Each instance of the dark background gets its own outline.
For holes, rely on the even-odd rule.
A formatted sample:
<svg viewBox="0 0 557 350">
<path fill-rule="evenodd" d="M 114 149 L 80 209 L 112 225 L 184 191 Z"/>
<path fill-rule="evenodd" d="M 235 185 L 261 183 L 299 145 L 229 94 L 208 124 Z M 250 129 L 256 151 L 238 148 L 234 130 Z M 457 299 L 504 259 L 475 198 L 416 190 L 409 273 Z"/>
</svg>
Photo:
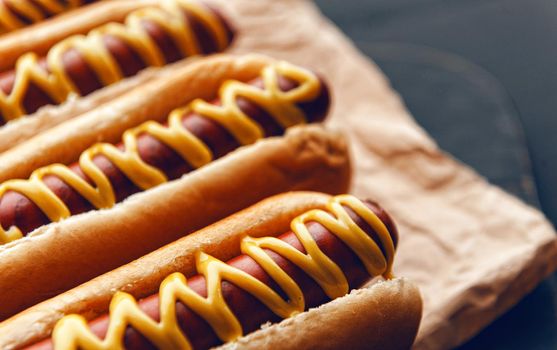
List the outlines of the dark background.
<svg viewBox="0 0 557 350">
<path fill-rule="evenodd" d="M 446 151 L 474 168 L 491 182 L 503 188 L 542 210 L 553 224 L 557 225 L 557 143 L 553 141 L 557 132 L 557 69 L 557 0 L 316 0 L 321 10 L 343 30 L 363 52 L 372 58 L 386 74 L 416 119 Z M 460 349 L 557 349 L 557 274 L 545 281 L 520 303 Z"/>
</svg>

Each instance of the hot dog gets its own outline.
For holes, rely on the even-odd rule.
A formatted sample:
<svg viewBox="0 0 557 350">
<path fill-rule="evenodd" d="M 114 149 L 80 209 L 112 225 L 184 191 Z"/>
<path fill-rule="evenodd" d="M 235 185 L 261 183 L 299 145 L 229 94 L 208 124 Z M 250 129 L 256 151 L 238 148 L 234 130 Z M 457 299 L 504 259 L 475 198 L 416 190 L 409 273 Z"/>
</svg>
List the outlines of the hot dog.
<svg viewBox="0 0 557 350">
<path fill-rule="evenodd" d="M 228 153 L 241 145 L 254 143 L 260 137 L 281 135 L 286 127 L 304 123 L 318 122 L 324 119 L 329 105 L 329 96 L 326 84 L 313 74 L 283 62 L 267 66 L 261 73 L 261 77 L 248 84 L 229 81 L 220 90 L 220 100 L 213 101 L 212 105 L 199 100 L 192 102 L 189 106 L 172 111 L 165 128 L 152 121 L 125 132 L 123 137 L 125 141 L 115 147 L 107 144 L 96 144 L 81 154 L 80 161 L 67 167 L 56 165 L 40 168 L 33 173 L 28 181 L 14 180 L 0 184 L 0 243 L 6 243 L 21 237 L 43 225 L 91 210 L 111 207 L 134 193 L 180 177 L 186 173 Z"/>
<path fill-rule="evenodd" d="M 124 24 L 116 23 L 108 23 L 89 31 L 86 36 L 77 35 L 64 39 L 52 47 L 43 58 L 34 53 L 23 54 L 17 61 L 14 68 L 0 74 L 0 124 L 28 115 L 45 119 L 45 121 L 35 123 L 41 131 L 75 115 L 75 111 L 62 112 L 57 110 L 56 117 L 34 112 L 45 105 L 58 105 L 71 98 L 73 104 L 80 104 L 72 96 L 87 96 L 94 92 L 127 78 L 134 77 L 147 67 L 162 67 L 192 56 L 214 53 L 225 50 L 230 44 L 233 37 L 233 31 L 219 11 L 194 0 L 166 0 L 152 6 L 144 6 L 128 14 Z M 89 105 L 105 102 L 109 97 L 101 95 L 92 98 Z M 112 95 L 122 94 L 125 89 L 115 87 Z M 92 106 L 82 106 L 77 112 L 85 111 Z M 4 149 L 13 146 L 8 144 Z"/>
<path fill-rule="evenodd" d="M 176 229 L 187 222 L 192 231 L 271 194 L 290 189 L 317 189 L 335 193 L 346 189 L 349 176 L 349 167 L 344 140 L 318 127 L 294 129 L 284 137 L 269 137 L 282 134 L 287 127 L 322 120 L 329 106 L 328 90 L 317 75 L 305 69 L 286 63 L 266 59 L 222 57 L 212 60 L 215 69 L 211 79 L 200 79 L 199 73 L 190 76 L 189 87 L 208 85 L 217 91 L 220 82 L 220 99 L 211 104 L 198 99 L 185 105 L 171 96 L 151 95 L 155 99 L 146 105 L 129 104 L 116 100 L 112 106 L 105 106 L 98 111 L 102 116 L 108 109 L 114 118 L 129 122 L 134 113 L 149 120 L 149 111 L 156 111 L 155 120 L 171 111 L 168 125 L 149 121 L 124 132 L 124 143 L 116 146 L 105 142 L 90 146 L 81 155 L 78 162 L 68 166 L 56 164 L 36 169 L 28 180 L 9 180 L 0 185 L 0 220 L 4 226 L 1 232 L 4 242 L 13 241 L 0 248 L 0 298 L 7 303 L 0 311 L 0 318 L 8 316 L 28 306 L 138 257 L 179 237 L 184 231 Z M 143 231 L 151 224 L 141 224 L 141 229 L 118 227 L 119 214 L 125 216 L 123 223 L 155 215 L 159 218 L 166 217 L 164 222 L 156 222 L 165 229 L 156 235 Z M 226 68 L 243 70 L 245 81 L 227 80 Z M 130 94 L 124 101 L 139 99 L 145 104 L 145 89 Z M 64 150 L 73 149 L 73 140 L 66 138 Z M 171 217 L 179 207 L 189 214 Z M 177 75 L 171 84 L 183 83 L 184 76 Z M 77 132 L 73 126 L 61 125 L 66 131 Z M 128 113 L 116 114 L 119 106 L 125 107 Z M 163 208 L 153 213 L 149 208 L 158 204 Z M 91 115 L 91 122 L 98 124 L 98 115 Z M 107 120 L 102 120 L 105 128 L 113 130 Z M 250 62 L 259 68 L 253 70 L 245 65 Z M 157 90 L 169 85 L 156 82 Z M 138 191 L 142 191 L 120 203 L 116 203 Z M 51 256 L 48 251 L 65 251 Z M 266 136 L 269 141 L 256 141 Z M 38 145 L 32 139 L 29 146 Z M 104 209 L 99 211 L 88 211 L 93 208 Z"/>
<path fill-rule="evenodd" d="M 69 0 L 64 1 L 60 0 L 0 0 L 0 34 L 5 33 L 22 28 L 31 24 L 40 22 L 45 19 L 69 10 L 97 1 L 97 0 Z"/>
<path fill-rule="evenodd" d="M 153 7 L 141 9 L 133 12 L 127 17 L 125 25 L 117 24 L 109 24 L 91 31 L 86 37 L 77 36 L 66 39 L 53 47 L 45 58 L 39 58 L 34 54 L 24 55 L 17 61 L 15 70 L 4 72 L 0 78 L 0 111 L 5 122 L 34 112 L 39 108 L 48 104 L 59 104 L 66 100 L 72 92 L 82 96 L 127 77 L 134 75 L 147 66 L 161 66 L 193 55 L 214 53 L 225 49 L 230 43 L 232 33 L 225 21 L 216 12 L 190 1 L 166 1 L 163 7 Z"/>
<path fill-rule="evenodd" d="M 127 15 L 136 10 L 144 7 L 157 5 L 157 0 L 120 0 L 116 1 L 98 1 L 87 6 L 83 6 L 55 16 L 36 24 L 0 35 L 0 51 L 2 55 L 0 62 L 0 71 L 4 72 L 14 68 L 18 58 L 28 52 L 33 52 L 41 57 L 46 55 L 49 49 L 64 39 L 76 34 L 86 34 L 95 28 L 111 22 L 123 23 Z"/>
<path fill-rule="evenodd" d="M 257 332 L 262 324 L 288 318 L 308 317 L 307 309 L 326 305 L 321 309 L 313 309 L 310 313 L 322 313 L 325 308 L 331 309 L 330 299 L 340 298 L 334 306 L 338 312 L 351 311 L 355 322 L 365 320 L 369 312 L 375 316 L 373 307 L 381 309 L 381 304 L 373 303 L 365 305 L 358 294 L 346 295 L 351 289 L 358 288 L 379 275 L 388 280 L 385 284 L 398 284 L 399 292 L 389 303 L 393 311 L 380 319 L 367 318 L 366 323 L 355 326 L 348 324 L 323 338 L 312 335 L 283 334 L 280 338 L 295 337 L 279 348 L 338 348 L 339 341 L 333 335 L 348 332 L 342 339 L 344 348 L 366 348 L 375 343 L 383 344 L 382 349 L 409 348 L 417 331 L 421 310 L 420 298 L 414 287 L 393 277 L 392 266 L 398 236 L 395 225 L 386 212 L 375 203 L 346 195 L 330 197 L 307 193 L 294 193 L 275 197 L 157 251 L 135 262 L 135 266 L 125 266 L 79 287 L 71 297 L 83 298 L 82 311 L 92 301 L 88 299 L 89 290 L 109 279 L 118 280 L 124 270 L 131 272 L 157 255 L 174 254 L 189 241 L 219 238 L 215 242 L 207 243 L 193 254 L 198 275 L 185 279 L 183 273 L 190 274 L 190 262 L 168 268 L 158 265 L 162 271 L 152 270 L 157 276 L 172 271 L 160 284 L 159 292 L 145 297 L 158 282 L 151 281 L 126 293 L 117 292 L 110 303 L 110 315 L 93 316 L 88 312 L 89 326 L 84 318 L 75 314 L 61 318 L 54 327 L 53 340 L 48 339 L 28 348 L 37 350 L 56 349 L 92 349 L 94 344 L 103 340 L 105 346 L 123 345 L 126 349 L 174 348 L 179 349 L 206 349 L 235 340 L 254 331 L 249 342 L 251 348 L 269 347 L 278 336 L 274 333 L 289 332 L 282 324 Z M 68 295 L 61 295 L 20 315 L 0 326 L 0 330 L 9 330 L 11 326 L 24 321 L 27 315 L 50 306 L 65 313 L 74 313 L 75 306 L 67 304 Z M 239 224 L 239 220 L 252 219 L 270 208 L 269 200 L 276 203 L 273 209 L 283 217 L 279 219 L 268 213 L 257 231 L 245 234 L 240 231 L 255 223 L 250 221 Z M 226 240 L 219 231 L 233 231 L 235 243 L 224 248 L 215 245 Z M 27 345 L 49 332 L 45 329 L 18 344 Z M 312 324 L 313 328 L 324 328 L 323 335 L 334 330 L 326 323 Z M 214 254 L 235 256 L 225 264 Z M 115 294 L 101 289 L 96 299 Z M 280 229 L 290 223 L 291 231 L 280 235 Z M 248 342 L 244 339 L 231 347 L 240 348 Z M 108 312 L 105 306 L 96 308 L 94 313 Z M 390 333 L 399 335 L 395 339 L 383 338 Z M 383 321 L 395 328 L 379 327 Z M 305 208 L 296 202 L 311 201 Z M 132 293 L 141 299 L 136 305 Z M 336 315 L 331 313 L 327 316 L 334 321 Z M 358 334 L 360 329 L 366 329 L 366 333 Z M 152 279 L 148 272 L 144 278 Z M 265 338 L 261 337 L 260 332 L 265 332 Z M 279 228 L 271 227 L 278 222 Z"/>
</svg>

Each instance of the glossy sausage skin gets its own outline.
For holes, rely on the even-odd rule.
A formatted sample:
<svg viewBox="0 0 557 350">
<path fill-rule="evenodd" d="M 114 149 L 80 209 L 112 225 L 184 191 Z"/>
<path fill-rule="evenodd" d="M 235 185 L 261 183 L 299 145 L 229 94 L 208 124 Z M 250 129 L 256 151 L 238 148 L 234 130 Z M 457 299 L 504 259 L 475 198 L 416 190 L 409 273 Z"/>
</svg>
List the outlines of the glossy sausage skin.
<svg viewBox="0 0 557 350">
<path fill-rule="evenodd" d="M 314 222 L 308 222 L 307 227 L 322 251 L 340 267 L 347 278 L 351 289 L 359 287 L 370 278 L 359 258 L 339 239 L 321 224 Z M 278 317 L 255 297 L 227 281 L 222 281 L 223 294 L 227 303 L 242 325 L 245 334 L 255 331 L 264 323 L 281 321 Z M 181 329 L 191 342 L 194 349 L 207 349 L 221 344 L 220 340 L 206 322 L 178 300 L 176 310 Z M 319 306 L 330 300 L 316 282 L 294 264 L 270 250 L 265 250 L 269 255 L 302 289 L 306 303 L 306 309 Z M 227 261 L 228 264 L 240 269 L 255 277 L 272 288 L 284 298 L 286 298 L 283 292 L 263 269 L 252 259 L 245 254 Z M 153 345 L 132 327 L 128 327 L 125 337 L 125 348 L 129 350 L 156 349 Z M 389 231 L 396 247 L 398 235 L 395 225 L 387 213 L 376 204 L 370 201 L 364 202 L 383 222 Z M 153 319 L 159 321 L 159 294 L 155 294 L 139 301 L 140 308 Z M 102 338 L 106 335 L 109 319 L 107 314 L 90 322 L 90 327 L 95 334 Z M 206 297 L 206 286 L 204 277 L 199 275 L 188 279 L 188 286 L 201 295 Z M 374 231 L 365 221 L 349 208 L 345 207 L 354 221 L 379 244 L 380 244 Z M 306 252 L 293 232 L 289 232 L 278 237 L 300 251 Z M 52 349 L 52 344 L 49 339 L 28 348 L 32 350 L 43 350 Z"/>
<path fill-rule="evenodd" d="M 87 62 L 80 52 L 75 49 L 70 49 L 61 56 L 66 72 L 83 97 L 103 87 L 97 75 Z M 124 76 L 130 77 L 147 67 L 138 54 L 123 41 L 115 36 L 105 35 L 102 39 L 107 49 L 115 59 Z M 167 63 L 172 63 L 184 58 L 171 37 L 159 25 L 152 21 L 144 20 L 142 25 L 156 44 L 164 54 Z M 196 17 L 184 11 L 204 54 L 214 53 L 218 51 L 216 40 L 206 26 L 201 23 Z M 28 114 L 36 112 L 40 107 L 55 103 L 44 91 L 31 82 L 23 101 L 23 106 Z M 7 96 L 11 92 L 16 78 L 15 69 L 0 74 L 0 88 Z M 233 39 L 234 31 L 218 10 L 209 7 L 224 24 L 229 36 L 229 43 Z M 38 62 L 44 70 L 49 71 L 44 57 Z M 0 125 L 4 123 L 4 118 L 0 118 Z"/>
<path fill-rule="evenodd" d="M 41 211 L 39 207 L 25 196 L 15 191 L 8 191 L 0 199 L 0 224 L 6 229 L 12 226 L 17 226 L 24 235 L 41 226 L 50 223 L 48 217 Z M 193 170 L 176 152 L 150 135 L 144 134 L 138 137 L 138 148 L 140 157 L 147 163 L 158 168 L 165 173 L 170 180 L 175 179 Z M 182 124 L 191 132 L 205 143 L 212 151 L 215 158 L 219 158 L 240 146 L 234 138 L 221 125 L 210 119 L 197 114 L 191 113 L 183 117 Z M 59 178 L 50 174 L 43 179 L 45 184 L 67 205 L 72 215 L 92 210 L 91 204 Z M 131 195 L 140 191 L 129 179 L 104 156 L 100 155 L 93 158 L 94 163 L 107 175 L 114 189 L 117 203 Z M 241 109 L 254 120 L 263 127 L 266 136 L 281 135 L 284 131 L 269 114 L 252 102 L 242 98 L 237 101 Z M 322 81 L 320 95 L 314 100 L 297 105 L 305 112 L 308 122 L 317 122 L 323 120 L 327 114 L 329 103 L 329 93 L 326 84 Z M 296 83 L 283 77 L 279 77 L 279 84 L 282 90 L 286 91 L 295 87 Z M 89 182 L 78 163 L 69 166 L 73 171 Z M 258 79 L 251 83 L 262 88 L 262 81 Z M 123 150 L 123 145 L 119 143 L 119 148 Z M 212 103 L 219 104 L 218 99 Z"/>
</svg>

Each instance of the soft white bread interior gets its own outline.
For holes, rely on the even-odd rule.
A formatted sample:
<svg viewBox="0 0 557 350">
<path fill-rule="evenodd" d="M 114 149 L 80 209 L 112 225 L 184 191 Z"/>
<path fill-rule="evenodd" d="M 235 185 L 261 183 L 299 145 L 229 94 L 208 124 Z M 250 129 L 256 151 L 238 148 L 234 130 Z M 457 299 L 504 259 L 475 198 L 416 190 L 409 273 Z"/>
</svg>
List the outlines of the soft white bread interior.
<svg viewBox="0 0 557 350">
<path fill-rule="evenodd" d="M 354 290 L 348 295 L 334 300 L 319 307 L 297 315 L 276 324 L 264 327 L 239 339 L 218 348 L 220 350 L 245 349 L 290 349 L 303 350 L 318 349 L 322 350 L 355 349 L 405 350 L 410 349 L 418 330 L 422 313 L 422 301 L 418 288 L 408 280 L 400 277 L 393 280 L 377 282 L 365 288 Z"/>
<path fill-rule="evenodd" d="M 23 118 L 0 129 L 0 151 L 4 142 L 9 142 L 3 137 L 18 137 L 26 141 L 8 151 L 0 154 L 0 182 L 15 178 L 27 178 L 32 171 L 42 166 L 57 163 L 67 164 L 77 160 L 82 152 L 96 142 L 102 141 L 114 143 L 120 141 L 123 132 L 148 120 L 165 121 L 172 110 L 186 105 L 196 98 L 209 100 L 216 97 L 219 88 L 224 81 L 231 79 L 242 81 L 250 81 L 258 76 L 263 67 L 274 61 L 270 57 L 258 55 L 235 56 L 231 55 L 217 55 L 212 57 L 198 60 L 191 64 L 181 63 L 158 73 L 164 76 L 144 84 L 126 94 L 75 118 L 32 137 L 34 128 L 31 124 L 40 123 L 41 117 Z M 59 118 L 55 111 L 65 107 L 52 107 L 52 118 Z M 117 84 L 103 89 L 99 93 L 115 88 L 119 88 Z M 122 84 L 131 84 L 131 80 L 125 80 Z M 144 75 L 148 78 L 150 71 L 146 71 Z M 78 102 L 84 104 L 88 97 Z M 20 131 L 15 122 L 22 126 Z M 43 113 L 49 113 L 46 108 Z M 31 129 L 26 129 L 25 124 Z"/>
<path fill-rule="evenodd" d="M 274 194 L 294 190 L 313 190 L 331 193 L 341 193 L 347 190 L 350 177 L 350 165 L 346 141 L 339 133 L 327 131 L 318 125 L 289 129 L 285 136 L 265 139 L 250 146 L 243 147 L 232 153 L 178 179 L 133 196 L 109 209 L 90 212 L 39 228 L 26 237 L 0 247 L 0 299 L 2 303 L 0 310 L 0 319 L 4 319 L 36 303 L 58 294 L 90 279 L 133 260 L 164 245 Z"/>
</svg>

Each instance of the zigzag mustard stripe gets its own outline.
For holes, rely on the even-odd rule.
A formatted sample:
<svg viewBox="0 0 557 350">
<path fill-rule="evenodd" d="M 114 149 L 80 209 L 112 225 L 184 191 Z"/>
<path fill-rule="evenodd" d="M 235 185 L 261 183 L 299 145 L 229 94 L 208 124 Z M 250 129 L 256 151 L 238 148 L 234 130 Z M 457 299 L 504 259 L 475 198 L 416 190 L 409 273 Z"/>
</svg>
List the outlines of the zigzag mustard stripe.
<svg viewBox="0 0 557 350">
<path fill-rule="evenodd" d="M 141 311 L 134 298 L 126 293 L 119 292 L 113 297 L 110 307 L 110 322 L 106 336 L 102 341 L 89 330 L 85 318 L 77 315 L 66 316 L 57 323 L 53 333 L 55 350 L 115 350 L 124 349 L 124 335 L 127 327 L 132 326 L 160 349 L 192 349 L 190 342 L 180 329 L 176 316 L 176 301 L 182 302 L 208 323 L 223 342 L 233 341 L 244 334 L 240 323 L 227 304 L 220 289 L 222 280 L 231 282 L 254 296 L 280 317 L 287 318 L 305 310 L 304 296 L 300 288 L 290 276 L 276 264 L 263 249 L 269 249 L 289 260 L 313 278 L 331 299 L 345 295 L 349 292 L 346 277 L 338 266 L 322 252 L 304 224 L 314 220 L 325 226 L 359 256 L 371 276 L 385 275 L 388 279 L 391 275 L 392 261 L 395 249 L 392 238 L 382 221 L 363 203 L 353 196 L 343 195 L 332 198 L 328 204 L 328 212 L 320 210 L 311 210 L 294 219 L 290 226 L 306 250 L 305 254 L 283 241 L 274 237 L 253 238 L 245 237 L 241 243 L 241 251 L 256 261 L 275 281 L 289 298 L 285 301 L 271 288 L 254 277 L 215 258 L 203 253 L 196 255 L 197 272 L 205 277 L 207 285 L 207 298 L 202 297 L 187 286 L 185 277 L 180 273 L 173 273 L 164 280 L 160 288 L 160 323 L 156 322 Z M 379 245 L 352 220 L 343 205 L 347 206 L 356 212 L 374 229 L 386 251 L 386 257 L 382 252 Z"/>
<path fill-rule="evenodd" d="M 263 89 L 237 81 L 227 81 L 220 90 L 221 106 L 216 106 L 200 100 L 193 101 L 188 107 L 177 109 L 170 113 L 168 127 L 152 121 L 126 131 L 123 136 L 124 151 L 111 144 L 101 143 L 94 145 L 82 153 L 79 163 L 81 169 L 94 184 L 89 184 L 66 166 L 61 164 L 56 164 L 40 168 L 33 172 L 29 180 L 11 180 L 0 185 L 0 198 L 8 191 L 15 191 L 24 195 L 37 205 L 53 223 L 71 216 L 70 209 L 41 181 L 46 175 L 54 175 L 61 179 L 98 209 L 112 207 L 115 203 L 116 197 L 109 179 L 92 161 L 98 155 L 104 155 L 138 187 L 144 191 L 168 181 L 166 175 L 158 169 L 144 162 L 138 153 L 137 142 L 138 136 L 145 133 L 154 137 L 174 150 L 194 168 L 198 168 L 212 161 L 214 157 L 210 149 L 203 142 L 184 127 L 181 119 L 191 111 L 212 119 L 223 126 L 243 144 L 251 144 L 264 137 L 261 127 L 240 109 L 237 104 L 237 98 L 243 97 L 257 104 L 268 112 L 278 123 L 284 127 L 306 123 L 304 112 L 296 106 L 299 102 L 309 101 L 317 97 L 321 89 L 319 80 L 312 72 L 285 62 L 278 62 L 264 68 L 261 73 L 264 85 Z M 0 245 L 23 237 L 23 233 L 15 226 L 6 230 L 0 226 Z M 297 87 L 287 92 L 283 92 L 278 85 L 277 75 L 281 75 L 299 83 Z"/>
<path fill-rule="evenodd" d="M 23 106 L 23 101 L 31 83 L 36 85 L 48 95 L 57 104 L 64 102 L 72 94 L 80 93 L 66 72 L 62 58 L 69 49 L 77 49 L 88 64 L 95 72 L 102 84 L 109 85 L 123 79 L 123 74 L 117 62 L 107 49 L 103 41 L 104 37 L 108 35 L 116 37 L 123 41 L 136 52 L 148 66 L 162 66 L 166 64 L 163 53 L 142 25 L 143 21 L 148 20 L 158 24 L 177 44 L 184 58 L 202 53 L 193 30 L 184 14 L 184 10 L 196 17 L 207 26 L 217 39 L 220 52 L 228 46 L 226 28 L 213 12 L 191 0 L 162 0 L 160 7 L 148 7 L 137 10 L 128 15 L 124 24 L 110 23 L 93 30 L 85 36 L 76 35 L 62 41 L 50 49 L 46 57 L 49 73 L 38 65 L 38 56 L 34 53 L 25 54 L 17 61 L 14 86 L 8 95 L 0 91 L 0 112 L 6 121 L 18 118 L 27 113 Z M 0 18 L 3 12 L 0 6 Z"/>
</svg>

